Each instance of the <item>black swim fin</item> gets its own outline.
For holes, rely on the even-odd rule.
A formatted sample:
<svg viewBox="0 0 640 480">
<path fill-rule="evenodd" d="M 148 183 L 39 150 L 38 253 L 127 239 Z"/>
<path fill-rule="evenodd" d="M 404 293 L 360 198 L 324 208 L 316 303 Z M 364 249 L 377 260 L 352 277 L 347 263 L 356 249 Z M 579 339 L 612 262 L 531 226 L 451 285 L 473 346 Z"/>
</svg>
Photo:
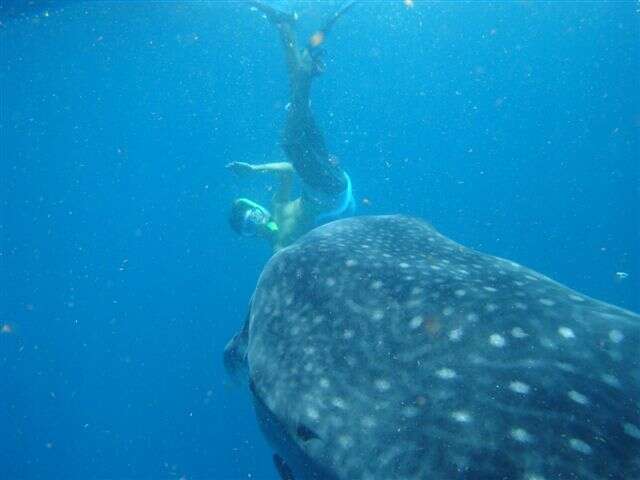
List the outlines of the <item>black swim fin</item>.
<svg viewBox="0 0 640 480">
<path fill-rule="evenodd" d="M 252 7 L 256 9 L 265 15 L 269 21 L 275 25 L 283 23 L 287 23 L 292 24 L 297 20 L 297 14 L 289 14 L 280 10 L 274 8 L 266 4 L 262 1 L 256 0 L 248 0 L 247 3 Z"/>
<path fill-rule="evenodd" d="M 327 37 L 330 31 L 339 18 L 340 18 L 347 12 L 352 9 L 355 4 L 357 3 L 356 0 L 351 0 L 346 3 L 340 8 L 330 16 L 329 16 L 321 27 L 317 32 L 321 32 L 323 39 Z M 310 42 L 309 49 L 317 46 Z M 311 38 L 313 39 L 313 35 Z M 313 40 L 310 41 L 313 42 Z"/>
<path fill-rule="evenodd" d="M 290 468 L 287 464 L 284 459 L 277 454 L 273 454 L 273 459 L 274 465 L 277 471 L 280 476 L 281 480 L 295 480 L 293 473 Z"/>
</svg>

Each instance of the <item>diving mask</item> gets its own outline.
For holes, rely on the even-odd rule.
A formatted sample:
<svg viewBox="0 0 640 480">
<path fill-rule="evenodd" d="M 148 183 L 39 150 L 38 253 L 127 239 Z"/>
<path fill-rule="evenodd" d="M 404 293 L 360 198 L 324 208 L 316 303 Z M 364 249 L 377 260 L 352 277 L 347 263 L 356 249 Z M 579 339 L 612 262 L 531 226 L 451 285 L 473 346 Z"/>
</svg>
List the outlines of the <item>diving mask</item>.
<svg viewBox="0 0 640 480">
<path fill-rule="evenodd" d="M 271 214 L 265 208 L 258 204 L 247 199 L 242 199 L 241 202 L 245 204 L 247 208 L 244 214 L 241 230 L 241 235 L 248 237 L 256 236 L 258 234 L 261 227 L 266 227 L 269 231 L 274 232 L 278 230 L 277 224 L 271 219 Z"/>
</svg>

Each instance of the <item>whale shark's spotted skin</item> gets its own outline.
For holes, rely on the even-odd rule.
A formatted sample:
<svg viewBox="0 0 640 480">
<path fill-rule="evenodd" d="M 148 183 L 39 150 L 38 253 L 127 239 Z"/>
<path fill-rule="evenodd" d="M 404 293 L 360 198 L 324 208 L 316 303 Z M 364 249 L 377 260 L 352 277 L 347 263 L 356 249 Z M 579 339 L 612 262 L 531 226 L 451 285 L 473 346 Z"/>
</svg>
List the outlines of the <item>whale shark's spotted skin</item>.
<svg viewBox="0 0 640 480">
<path fill-rule="evenodd" d="M 421 220 L 400 216 L 351 218 L 319 227 L 271 259 L 258 282 L 245 330 L 228 345 L 227 360 L 237 354 L 246 360 L 259 416 L 278 453 L 290 464 L 295 478 L 475 480 L 609 480 L 640 479 L 640 316 L 587 297 L 518 264 L 470 250 L 446 238 Z"/>
</svg>

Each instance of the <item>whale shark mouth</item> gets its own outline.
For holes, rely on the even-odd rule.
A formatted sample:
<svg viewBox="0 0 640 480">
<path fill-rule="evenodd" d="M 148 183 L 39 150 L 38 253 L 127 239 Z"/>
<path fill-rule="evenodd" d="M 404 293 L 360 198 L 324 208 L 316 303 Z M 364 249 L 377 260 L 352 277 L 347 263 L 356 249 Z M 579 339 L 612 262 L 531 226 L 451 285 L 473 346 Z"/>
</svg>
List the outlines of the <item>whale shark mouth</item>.
<svg viewBox="0 0 640 480">
<path fill-rule="evenodd" d="M 306 449 L 310 443 L 321 441 L 320 437 L 311 429 L 303 423 L 291 423 L 289 418 L 280 418 L 265 404 L 256 388 L 254 382 L 250 379 L 249 384 L 258 423 L 265 437 L 276 453 L 274 457 L 274 464 L 282 479 L 299 480 L 305 479 L 318 480 L 331 480 L 335 478 L 318 463 Z"/>
</svg>

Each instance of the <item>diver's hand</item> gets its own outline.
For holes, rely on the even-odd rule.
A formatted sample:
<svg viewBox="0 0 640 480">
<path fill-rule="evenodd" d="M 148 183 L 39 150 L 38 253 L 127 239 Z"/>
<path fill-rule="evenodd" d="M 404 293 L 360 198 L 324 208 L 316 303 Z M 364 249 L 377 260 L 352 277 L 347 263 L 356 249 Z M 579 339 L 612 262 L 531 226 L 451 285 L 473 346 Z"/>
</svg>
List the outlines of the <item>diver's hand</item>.
<svg viewBox="0 0 640 480">
<path fill-rule="evenodd" d="M 244 162 L 231 162 L 226 165 L 226 168 L 230 170 L 234 173 L 241 176 L 245 176 L 255 171 L 254 166 L 248 163 Z"/>
</svg>

